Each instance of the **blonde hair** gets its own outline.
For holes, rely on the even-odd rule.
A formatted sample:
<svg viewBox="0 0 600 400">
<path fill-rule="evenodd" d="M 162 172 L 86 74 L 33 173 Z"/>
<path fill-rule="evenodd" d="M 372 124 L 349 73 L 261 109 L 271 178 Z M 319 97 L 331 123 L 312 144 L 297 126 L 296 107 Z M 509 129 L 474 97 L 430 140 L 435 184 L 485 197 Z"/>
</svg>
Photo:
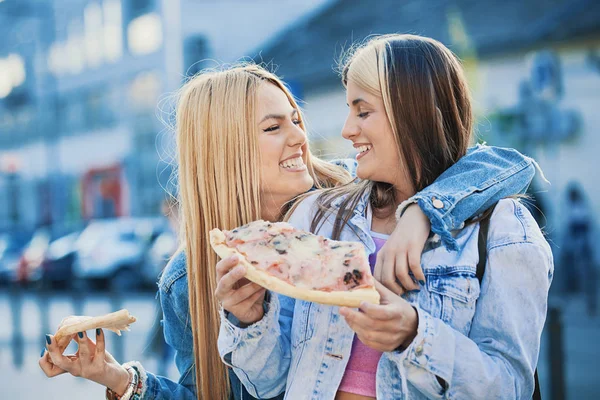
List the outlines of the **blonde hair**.
<svg viewBox="0 0 600 400">
<path fill-rule="evenodd" d="M 432 183 L 447 169 L 465 155 L 472 138 L 473 119 L 470 94 L 461 64 L 456 56 L 440 42 L 430 38 L 405 34 L 391 34 L 372 38 L 362 45 L 350 50 L 342 62 L 341 75 L 344 85 L 351 81 L 371 94 L 382 98 L 386 114 L 391 126 L 399 157 L 414 192 L 420 191 Z M 381 217 L 387 217 L 395 211 L 397 188 L 388 183 L 366 180 L 356 185 L 350 185 L 325 191 L 319 199 L 320 210 L 313 221 L 311 229 L 316 231 L 329 211 L 333 198 L 346 195 L 334 224 L 333 239 L 337 238 L 350 217 L 353 209 L 364 193 L 370 192 L 370 203 L 375 214 Z"/>
<path fill-rule="evenodd" d="M 209 243 L 209 231 L 214 228 L 231 229 L 261 218 L 260 155 L 258 144 L 259 130 L 255 115 L 258 87 L 265 82 L 275 85 L 285 93 L 293 107 L 301 112 L 291 93 L 277 77 L 258 65 L 240 65 L 226 70 L 203 73 L 189 80 L 181 90 L 176 115 L 177 145 L 178 149 L 182 245 L 186 252 L 190 311 L 196 373 L 196 386 L 198 398 L 209 400 L 227 398 L 229 391 L 226 369 L 218 356 L 217 341 L 219 329 L 219 306 L 214 294 L 217 285 L 215 267 L 218 260 Z M 330 187 L 350 181 L 350 177 L 342 168 L 331 165 L 312 156 L 308 150 L 306 165 L 318 188 Z"/>
</svg>

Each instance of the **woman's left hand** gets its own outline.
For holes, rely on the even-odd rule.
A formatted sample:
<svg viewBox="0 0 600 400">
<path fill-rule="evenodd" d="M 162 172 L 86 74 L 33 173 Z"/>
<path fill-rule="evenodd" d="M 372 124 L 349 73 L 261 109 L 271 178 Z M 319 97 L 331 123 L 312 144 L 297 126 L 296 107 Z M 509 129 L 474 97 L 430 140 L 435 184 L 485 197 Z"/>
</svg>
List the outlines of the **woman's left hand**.
<svg viewBox="0 0 600 400">
<path fill-rule="evenodd" d="M 411 204 L 407 208 L 387 241 L 377 254 L 376 264 L 374 270 L 374 278 L 398 295 L 407 291 L 421 289 L 418 285 L 409 274 L 409 270 L 421 285 L 425 284 L 425 278 L 421 266 L 421 255 L 425 244 L 430 232 L 430 221 L 417 204 Z"/>
<path fill-rule="evenodd" d="M 365 345 L 382 352 L 394 351 L 401 346 L 405 348 L 409 345 L 417 334 L 418 320 L 418 315 L 415 309 L 405 300 L 395 294 L 376 281 L 376 288 L 381 296 L 380 305 L 363 302 L 357 310 L 344 307 L 340 307 L 340 313 L 361 341 Z"/>
</svg>

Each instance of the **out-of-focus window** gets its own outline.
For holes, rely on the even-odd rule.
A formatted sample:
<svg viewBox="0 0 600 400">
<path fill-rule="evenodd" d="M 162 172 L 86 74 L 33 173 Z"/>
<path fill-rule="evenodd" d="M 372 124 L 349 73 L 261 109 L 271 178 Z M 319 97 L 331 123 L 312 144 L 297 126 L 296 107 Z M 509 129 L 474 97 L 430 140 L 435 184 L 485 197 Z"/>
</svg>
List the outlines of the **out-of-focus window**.
<svg viewBox="0 0 600 400">
<path fill-rule="evenodd" d="M 11 93 L 13 89 L 23 84 L 26 78 L 25 64 L 23 59 L 20 55 L 12 53 L 5 58 L 0 58 L 0 99 L 7 97 Z"/>
<path fill-rule="evenodd" d="M 121 0 L 105 0 L 101 3 L 97 2 L 90 2 L 85 8 L 82 16 L 72 21 L 68 26 L 66 40 L 51 44 L 48 53 L 48 66 L 51 72 L 57 76 L 68 74 L 78 74 L 87 69 L 99 67 L 103 62 L 115 62 L 121 58 L 123 51 L 122 7 Z"/>
<path fill-rule="evenodd" d="M 86 63 L 90 68 L 98 67 L 103 62 L 103 32 L 102 9 L 98 3 L 89 3 L 84 10 L 84 36 Z"/>
<path fill-rule="evenodd" d="M 162 22 L 159 13 L 149 13 L 133 19 L 129 24 L 127 29 L 128 45 L 131 54 L 136 55 L 143 55 L 152 53 L 156 51 L 161 47 L 163 40 Z"/>
<path fill-rule="evenodd" d="M 78 74 L 84 71 L 85 65 L 84 39 L 83 34 L 83 27 L 81 21 L 75 20 L 69 24 L 68 33 L 68 37 L 66 45 L 66 54 L 68 62 L 68 72 L 72 74 Z"/>
<path fill-rule="evenodd" d="M 106 60 L 110 62 L 116 61 L 122 56 L 123 50 L 122 25 L 122 6 L 120 0 L 105 0 L 103 3 L 104 25 L 104 55 Z"/>
<path fill-rule="evenodd" d="M 145 71 L 138 74 L 131 82 L 129 86 L 129 97 L 131 106 L 134 112 L 139 113 L 144 113 L 148 112 L 153 113 L 156 108 L 159 95 L 160 95 L 162 86 L 160 76 L 156 71 Z"/>
</svg>

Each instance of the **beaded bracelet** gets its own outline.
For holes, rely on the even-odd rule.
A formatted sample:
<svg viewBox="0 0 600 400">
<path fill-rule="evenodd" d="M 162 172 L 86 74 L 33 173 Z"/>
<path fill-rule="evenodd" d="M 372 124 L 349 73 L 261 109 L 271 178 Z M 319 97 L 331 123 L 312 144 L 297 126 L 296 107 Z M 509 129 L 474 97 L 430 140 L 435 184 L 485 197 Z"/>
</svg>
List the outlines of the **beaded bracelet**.
<svg viewBox="0 0 600 400">
<path fill-rule="evenodd" d="M 120 396 L 113 391 L 107 387 L 106 394 L 106 400 L 141 400 L 141 395 L 143 383 L 139 377 L 139 372 L 136 367 L 132 366 L 125 366 L 130 376 L 130 380 L 128 384 L 127 388 L 124 394 Z"/>
</svg>

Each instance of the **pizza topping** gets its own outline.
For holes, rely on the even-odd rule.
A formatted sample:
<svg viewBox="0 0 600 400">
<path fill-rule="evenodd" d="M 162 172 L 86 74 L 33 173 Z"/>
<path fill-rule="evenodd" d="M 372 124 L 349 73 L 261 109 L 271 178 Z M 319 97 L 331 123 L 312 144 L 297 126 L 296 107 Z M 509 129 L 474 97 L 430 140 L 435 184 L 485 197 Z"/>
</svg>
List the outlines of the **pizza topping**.
<svg viewBox="0 0 600 400">
<path fill-rule="evenodd" d="M 302 231 L 297 230 L 287 223 L 268 223 L 264 221 L 257 221 L 225 233 L 227 245 L 235 248 L 244 255 L 251 265 L 293 285 L 300 288 L 320 290 L 324 291 L 347 290 L 365 286 L 372 286 L 374 281 L 370 273 L 370 269 L 363 246 L 358 243 L 334 241 Z"/>
</svg>

